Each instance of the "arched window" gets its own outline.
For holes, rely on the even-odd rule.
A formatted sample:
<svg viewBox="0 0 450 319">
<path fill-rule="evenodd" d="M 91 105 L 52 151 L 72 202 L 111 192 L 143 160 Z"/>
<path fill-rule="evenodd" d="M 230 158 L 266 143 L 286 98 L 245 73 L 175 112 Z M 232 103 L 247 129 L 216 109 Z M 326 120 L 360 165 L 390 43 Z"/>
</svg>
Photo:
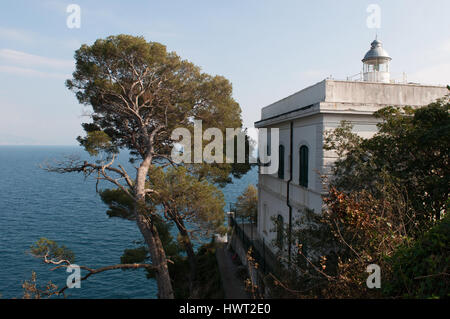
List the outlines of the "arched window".
<svg viewBox="0 0 450 319">
<path fill-rule="evenodd" d="M 283 227 L 284 223 L 283 218 L 280 214 L 279 216 L 278 214 L 276 222 L 277 223 L 276 228 L 277 232 L 276 237 L 276 241 L 277 245 L 281 250 L 283 246 Z"/>
<path fill-rule="evenodd" d="M 284 179 L 284 162 L 285 162 L 284 158 L 285 154 L 285 150 L 283 145 L 279 145 L 279 159 L 278 174 L 278 178 L 283 179 Z"/>
<path fill-rule="evenodd" d="M 304 145 L 300 147 L 299 156 L 300 160 L 299 161 L 299 184 L 304 187 L 308 187 L 308 158 L 309 154 L 308 147 Z"/>
</svg>

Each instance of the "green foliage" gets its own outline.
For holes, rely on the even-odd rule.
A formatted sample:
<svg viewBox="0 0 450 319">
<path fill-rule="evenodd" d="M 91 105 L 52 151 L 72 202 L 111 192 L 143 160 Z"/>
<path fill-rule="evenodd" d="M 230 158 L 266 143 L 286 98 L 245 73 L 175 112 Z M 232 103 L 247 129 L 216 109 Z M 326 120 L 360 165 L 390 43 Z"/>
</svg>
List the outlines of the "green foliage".
<svg viewBox="0 0 450 319">
<path fill-rule="evenodd" d="M 402 246 L 388 261 L 392 266 L 392 273 L 389 279 L 384 279 L 383 291 L 386 296 L 413 298 L 450 298 L 450 275 L 449 271 L 450 263 L 450 215 L 446 215 L 443 219 L 420 238 L 411 244 Z"/>
<path fill-rule="evenodd" d="M 247 129 L 244 130 L 245 135 L 245 163 L 238 163 L 238 148 L 237 137 L 234 137 L 234 160 L 231 166 L 231 172 L 232 176 L 236 178 L 240 178 L 246 174 L 253 166 L 256 166 L 256 164 L 250 164 L 250 160 L 253 156 L 253 154 L 255 147 L 255 142 L 247 134 Z"/>
<path fill-rule="evenodd" d="M 351 132 L 353 125 L 348 121 L 342 121 L 338 127 L 331 131 L 327 131 L 324 140 L 324 150 L 334 150 L 340 159 L 345 157 L 349 151 L 357 150 L 357 148 L 363 140 L 363 139 L 356 134 Z"/>
<path fill-rule="evenodd" d="M 120 259 L 122 264 L 130 263 L 144 263 L 148 258 L 148 249 L 144 246 L 142 246 L 137 248 L 131 249 L 125 249 L 123 254 Z"/>
<path fill-rule="evenodd" d="M 245 217 L 250 218 L 255 223 L 257 218 L 258 196 L 257 188 L 253 185 L 249 185 L 243 193 L 237 198 L 236 207 L 236 215 Z"/>
<path fill-rule="evenodd" d="M 134 160 L 147 156 L 149 149 L 148 139 L 153 131 L 158 130 L 158 134 L 153 139 L 152 151 L 156 160 L 162 156 L 169 156 L 175 141 L 171 140 L 171 134 L 174 129 L 180 127 L 186 128 L 193 132 L 193 119 L 202 120 L 203 129 L 214 127 L 225 133 L 225 128 L 238 128 L 242 126 L 240 105 L 232 98 L 232 84 L 223 76 L 212 76 L 201 72 L 199 67 L 186 60 L 181 59 L 175 52 L 168 52 L 165 46 L 156 42 L 147 42 L 144 38 L 121 34 L 97 40 L 91 45 L 83 45 L 75 52 L 76 68 L 72 78 L 66 81 L 66 86 L 75 93 L 79 102 L 92 107 L 92 123 L 83 123 L 87 138 L 78 137 L 79 143 L 95 154 L 99 148 L 106 147 L 103 151 L 112 152 L 120 148 L 129 149 Z M 249 168 L 227 164 L 220 164 L 221 169 L 238 175 Z"/>
<path fill-rule="evenodd" d="M 223 194 L 217 187 L 205 180 L 201 180 L 190 174 L 188 170 L 184 167 L 171 167 L 165 170 L 162 167 L 152 166 L 149 173 L 151 177 L 148 187 L 156 191 L 150 195 L 151 202 L 156 206 L 160 205 L 165 208 L 166 217 L 170 220 L 175 217 L 193 222 L 204 232 L 211 231 L 223 233 L 225 229 L 223 225 L 224 219 L 224 208 L 225 204 Z"/>
<path fill-rule="evenodd" d="M 177 241 L 175 240 L 171 234 L 172 225 L 167 223 L 159 216 L 155 216 L 153 219 L 154 225 L 155 225 L 162 243 L 164 249 L 167 257 L 170 258 L 179 254 L 182 249 L 179 245 Z"/>
<path fill-rule="evenodd" d="M 298 267 L 296 272 L 292 272 L 274 283 L 274 291 L 285 291 L 288 295 L 298 297 L 359 298 L 382 297 L 381 290 L 368 290 L 365 284 L 367 264 L 375 263 L 381 267 L 383 292 L 385 297 L 432 298 L 449 296 L 449 225 L 448 212 L 450 185 L 450 113 L 449 94 L 443 98 L 418 109 L 389 107 L 383 108 L 374 114 L 380 119 L 379 130 L 372 138 L 364 139 L 351 132 L 352 126 L 347 122 L 326 135 L 324 149 L 335 152 L 338 157 L 332 172 L 334 176 L 330 178 L 328 195 L 324 196 L 325 209 L 322 215 L 307 211 L 302 213 L 302 219 L 294 225 L 292 235 L 297 245 L 294 250 L 293 261 Z"/>
<path fill-rule="evenodd" d="M 179 228 L 178 218 L 191 221 L 197 224 L 201 230 L 224 232 L 223 194 L 210 182 L 217 182 L 223 185 L 231 181 L 230 174 L 238 178 L 250 169 L 250 165 L 218 164 L 211 165 L 204 163 L 189 166 L 189 170 L 185 168 L 162 170 L 154 169 L 153 165 L 161 164 L 167 167 L 174 145 L 180 141 L 172 139 L 172 132 L 177 128 L 184 128 L 194 132 L 194 120 L 201 120 L 203 129 L 218 128 L 223 134 L 227 128 L 242 128 L 241 108 L 232 95 L 232 85 L 226 78 L 202 73 L 199 67 L 186 60 L 181 59 L 175 52 L 168 52 L 165 46 L 156 42 L 148 42 L 143 38 L 123 34 L 96 40 L 93 45 L 82 45 L 75 53 L 76 67 L 71 79 L 66 81 L 67 88 L 74 92 L 79 102 L 92 107 L 91 122 L 82 124 L 86 137 L 78 137 L 78 141 L 93 157 L 105 153 L 109 161 L 121 149 L 130 150 L 131 162 L 140 161 L 135 180 L 121 166 L 115 167 L 112 159 L 106 166 L 103 159 L 97 160 L 98 166 L 84 161 L 82 165 L 69 160 L 68 167 L 56 167 L 55 172 L 83 172 L 86 176 L 96 172 L 100 178 L 119 186 L 119 180 L 126 179 L 130 198 L 122 190 L 114 189 L 100 191 L 101 198 L 109 207 L 108 216 L 132 219 L 136 216 L 147 218 L 145 222 L 138 218 L 139 227 L 150 244 L 152 236 L 157 243 L 160 238 L 164 249 L 151 250 L 154 257 L 177 256 L 179 248 L 170 234 L 170 221 L 175 221 Z M 164 268 L 160 268 L 159 273 L 167 292 L 162 297 L 171 297 L 170 281 Z M 137 260 L 144 256 L 142 250 L 127 250 L 123 258 Z M 159 236 L 143 231 L 149 222 L 151 231 L 157 228 Z M 37 252 L 43 252 L 43 245 L 33 248 Z M 55 250 L 55 256 L 60 252 Z"/>
<path fill-rule="evenodd" d="M 114 189 L 110 189 L 100 190 L 99 194 L 102 200 L 109 208 L 106 213 L 110 217 L 118 217 L 130 220 L 134 220 L 134 200 L 127 195 L 122 189 L 118 188 Z"/>
<path fill-rule="evenodd" d="M 189 284 L 190 278 L 189 279 L 190 266 L 188 261 L 186 257 L 179 255 L 171 258 L 172 263 L 168 263 L 168 267 L 174 291 L 175 298 L 180 299 L 186 299 L 190 298 Z M 148 272 L 147 277 L 150 278 L 154 275 L 150 272 Z"/>
<path fill-rule="evenodd" d="M 196 294 L 198 298 L 203 299 L 224 299 L 223 288 L 221 278 L 217 262 L 215 245 L 213 241 L 210 244 L 204 245 L 199 249 L 197 255 L 198 265 L 197 292 Z"/>
<path fill-rule="evenodd" d="M 77 139 L 80 144 L 84 146 L 85 150 L 92 156 L 98 156 L 100 152 L 113 153 L 117 153 L 117 149 L 111 142 L 111 138 L 103 131 L 87 131 L 87 135 L 85 138 L 79 137 Z"/>
<path fill-rule="evenodd" d="M 234 156 L 233 163 L 226 163 L 226 153 L 227 141 L 223 140 L 223 154 L 222 158 L 224 163 L 218 163 L 214 162 L 210 163 L 196 163 L 184 164 L 184 165 L 192 175 L 197 177 L 200 180 L 206 180 L 221 187 L 223 187 L 232 182 L 232 177 L 236 178 L 240 178 L 246 174 L 256 164 L 250 163 L 251 161 L 255 143 L 247 134 L 247 129 L 241 131 L 244 136 L 244 148 L 245 154 L 243 163 L 238 163 L 238 139 L 235 135 L 232 141 L 228 141 L 228 143 L 233 143 L 234 151 Z M 204 140 L 203 147 L 207 144 Z M 191 145 L 195 142 L 192 140 Z M 194 136 L 192 133 L 192 139 Z"/>
<path fill-rule="evenodd" d="M 409 217 L 412 222 L 406 226 L 410 232 L 414 232 L 418 235 L 429 228 L 435 221 L 439 219 L 449 197 L 450 187 L 450 111 L 449 95 L 428 105 L 417 109 L 389 107 L 383 108 L 374 114 L 382 121 L 378 124 L 379 132 L 369 139 L 361 139 L 351 132 L 351 125 L 344 123 L 333 132 L 328 132 L 324 146 L 326 150 L 335 150 L 340 157 L 335 164 L 333 172 L 335 177 L 330 183 L 338 189 L 348 192 L 354 191 L 367 190 L 379 199 L 383 194 L 382 188 L 388 183 L 397 186 L 401 192 L 400 196 L 410 205 L 410 213 Z"/>
<path fill-rule="evenodd" d="M 185 257 L 178 257 L 174 259 L 174 263 L 169 263 L 169 271 L 174 284 L 175 297 L 178 299 L 186 299 L 190 298 L 201 299 L 220 299 L 224 297 L 220 274 L 215 253 L 215 246 L 213 241 L 211 243 L 203 245 L 199 248 L 196 254 L 196 258 L 198 267 L 198 274 L 194 283 L 194 288 L 191 296 L 189 289 L 189 263 Z"/>
<path fill-rule="evenodd" d="M 45 238 L 41 238 L 36 242 L 30 246 L 30 250 L 31 254 L 37 257 L 43 257 L 47 255 L 47 258 L 57 261 L 62 260 L 66 260 L 72 263 L 75 261 L 75 256 L 73 252 L 63 245 L 58 245 L 55 241 Z"/>
<path fill-rule="evenodd" d="M 200 246 L 196 254 L 197 268 L 198 273 L 195 280 L 192 295 L 189 288 L 190 278 L 190 266 L 187 257 L 177 254 L 170 257 L 171 262 L 168 265 L 170 276 L 172 280 L 175 298 L 180 299 L 197 298 L 202 299 L 217 298 L 215 299 L 223 298 L 223 291 L 220 274 L 215 253 L 215 247 L 213 242 Z M 136 256 L 136 259 L 126 259 L 129 260 L 137 260 L 138 263 L 141 257 L 145 257 L 141 254 L 145 248 L 138 248 L 133 251 L 129 250 L 127 256 Z M 147 278 L 154 278 L 155 274 L 154 270 L 147 270 Z"/>
<path fill-rule="evenodd" d="M 145 187 L 154 190 L 147 195 L 147 209 L 152 215 L 152 219 L 156 226 L 166 254 L 177 265 L 171 267 L 182 267 L 184 260 L 179 254 L 181 247 L 192 249 L 191 237 L 193 237 L 195 232 L 199 232 L 205 237 L 211 232 L 223 234 L 226 230 L 224 224 L 224 209 L 225 204 L 222 192 L 205 179 L 200 180 L 184 167 L 173 167 L 165 168 L 153 165 L 150 169 L 149 175 L 152 177 Z M 133 211 L 134 203 L 121 189 L 108 189 L 100 192 L 101 198 L 109 207 L 107 214 L 111 217 L 118 217 L 128 219 L 134 219 Z M 130 262 L 143 262 L 147 258 L 148 250 L 143 247 L 133 249 L 127 249 L 121 259 Z M 170 233 L 170 229 L 173 225 L 172 221 L 176 224 L 180 232 L 178 241 L 174 240 Z M 189 232 L 185 230 L 184 222 L 189 222 Z M 149 277 L 155 276 L 155 271 L 149 271 Z M 194 253 L 192 250 L 191 258 Z"/>
<path fill-rule="evenodd" d="M 173 129 L 181 127 L 193 132 L 193 119 L 202 120 L 203 131 L 212 127 L 220 129 L 224 134 L 226 128 L 242 128 L 241 111 L 239 105 L 232 97 L 232 84 L 223 76 L 212 76 L 201 72 L 200 68 L 189 62 L 180 58 L 176 53 L 167 51 L 165 46 L 156 42 L 147 42 L 144 38 L 127 35 L 118 35 L 96 40 L 93 45 L 84 45 L 75 52 L 76 68 L 72 78 L 66 82 L 67 87 L 75 93 L 79 102 L 92 107 L 92 123 L 84 123 L 83 127 L 88 135 L 77 139 L 92 155 L 98 155 L 101 151 L 111 155 L 121 148 L 130 149 L 131 161 L 143 159 L 152 152 L 152 164 L 166 165 L 175 141 L 170 137 Z M 240 164 L 208 164 L 204 163 L 186 165 L 187 170 L 170 170 L 166 173 L 162 171 L 149 170 L 149 187 L 154 187 L 157 192 L 147 196 L 146 211 L 152 215 L 161 208 L 157 205 L 169 207 L 208 230 L 224 232 L 223 221 L 223 197 L 215 187 L 207 182 L 223 185 L 232 181 L 230 176 L 241 177 L 251 168 L 248 159 L 251 141 L 246 137 L 247 162 Z M 120 189 L 111 189 L 100 192 L 103 201 L 109 206 L 107 214 L 111 217 L 120 217 L 133 220 L 133 203 Z"/>
<path fill-rule="evenodd" d="M 158 216 L 154 216 L 153 220 L 157 230 L 165 252 L 168 259 L 173 260 L 179 260 L 182 249 L 178 242 L 174 239 L 170 232 L 172 225 L 164 222 L 162 218 Z M 143 262 L 148 259 L 151 259 L 149 255 L 148 249 L 145 247 L 140 247 L 133 249 L 126 249 L 120 260 L 134 260 Z M 156 274 L 155 270 L 151 269 L 147 269 L 147 278 L 154 278 Z M 146 253 L 144 256 L 144 250 Z"/>
</svg>

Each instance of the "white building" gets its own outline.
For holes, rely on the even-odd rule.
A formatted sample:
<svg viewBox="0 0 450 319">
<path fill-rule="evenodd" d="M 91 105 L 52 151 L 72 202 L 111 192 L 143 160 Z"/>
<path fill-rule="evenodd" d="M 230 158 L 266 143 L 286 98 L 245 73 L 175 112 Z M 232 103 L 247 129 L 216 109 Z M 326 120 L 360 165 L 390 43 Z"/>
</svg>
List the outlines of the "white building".
<svg viewBox="0 0 450 319">
<path fill-rule="evenodd" d="M 377 122 L 372 113 L 386 106 L 424 106 L 448 93 L 446 87 L 401 83 L 396 83 L 390 79 L 389 64 L 391 59 L 378 40 L 374 40 L 363 60 L 363 78 L 358 81 L 342 81 L 326 79 L 281 100 L 262 108 L 261 120 L 255 123 L 256 128 L 279 128 L 280 140 L 280 165 L 278 174 L 260 174 L 258 184 L 259 201 L 257 234 L 268 243 L 273 242 L 276 237 L 273 220 L 278 220 L 289 226 L 306 207 L 318 212 L 322 210 L 323 187 L 319 175 L 329 173 L 330 166 L 336 157 L 333 152 L 323 151 L 324 131 L 335 128 L 344 120 L 350 121 L 354 126 L 354 132 L 364 137 L 371 137 L 377 130 Z"/>
</svg>

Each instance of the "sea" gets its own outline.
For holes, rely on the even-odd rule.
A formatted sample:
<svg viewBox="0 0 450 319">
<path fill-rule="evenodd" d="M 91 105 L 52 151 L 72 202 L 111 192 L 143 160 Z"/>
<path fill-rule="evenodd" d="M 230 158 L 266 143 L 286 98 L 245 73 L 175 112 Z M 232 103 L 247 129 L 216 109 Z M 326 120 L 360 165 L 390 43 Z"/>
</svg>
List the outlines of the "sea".
<svg viewBox="0 0 450 319">
<path fill-rule="evenodd" d="M 50 281 L 59 287 L 63 287 L 69 274 L 63 269 L 51 270 L 51 266 L 30 255 L 29 247 L 40 238 L 45 237 L 64 245 L 75 253 L 76 264 L 83 265 L 93 268 L 120 263 L 120 257 L 125 249 L 138 247 L 142 238 L 134 222 L 116 218 L 109 218 L 106 213 L 107 207 L 102 202 L 96 192 L 96 182 L 93 176 L 85 178 L 83 174 L 72 173 L 64 174 L 49 172 L 41 168 L 47 163 L 53 164 L 68 158 L 88 159 L 89 155 L 79 146 L 0 146 L 0 299 L 22 298 L 23 294 L 22 284 L 26 280 L 30 280 L 33 270 L 36 274 L 38 284 L 43 286 Z M 147 279 L 145 270 L 113 270 L 91 276 L 81 283 L 81 288 L 67 289 L 67 298 L 156 298 L 157 294 L 156 282 L 152 279 Z M 257 169 L 255 168 L 241 178 L 223 188 L 226 204 L 225 211 L 249 185 L 257 183 Z M 118 160 L 131 170 L 135 169 L 128 162 L 128 152 L 121 152 Z M 105 188 L 109 185 L 101 184 L 100 188 Z"/>
</svg>

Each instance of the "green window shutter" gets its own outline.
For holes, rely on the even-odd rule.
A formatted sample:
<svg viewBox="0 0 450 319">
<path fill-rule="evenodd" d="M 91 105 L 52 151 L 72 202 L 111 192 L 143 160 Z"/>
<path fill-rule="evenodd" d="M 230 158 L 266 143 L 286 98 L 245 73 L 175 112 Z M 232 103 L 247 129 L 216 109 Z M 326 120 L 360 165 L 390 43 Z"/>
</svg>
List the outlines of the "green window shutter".
<svg viewBox="0 0 450 319">
<path fill-rule="evenodd" d="M 283 236 L 284 222 L 283 218 L 280 214 L 279 216 L 278 214 L 276 224 L 277 222 L 276 229 L 277 227 L 276 241 L 279 248 L 281 249 L 283 248 L 284 240 L 283 241 L 284 234 Z"/>
<path fill-rule="evenodd" d="M 308 158 L 309 154 L 307 146 L 303 145 L 300 149 L 300 165 L 299 169 L 300 173 L 299 180 L 299 184 L 304 187 L 308 187 Z"/>
<path fill-rule="evenodd" d="M 279 145 L 279 163 L 278 172 L 278 176 L 280 179 L 284 179 L 284 162 L 285 162 L 284 158 L 285 154 L 285 150 L 283 145 Z"/>
</svg>

